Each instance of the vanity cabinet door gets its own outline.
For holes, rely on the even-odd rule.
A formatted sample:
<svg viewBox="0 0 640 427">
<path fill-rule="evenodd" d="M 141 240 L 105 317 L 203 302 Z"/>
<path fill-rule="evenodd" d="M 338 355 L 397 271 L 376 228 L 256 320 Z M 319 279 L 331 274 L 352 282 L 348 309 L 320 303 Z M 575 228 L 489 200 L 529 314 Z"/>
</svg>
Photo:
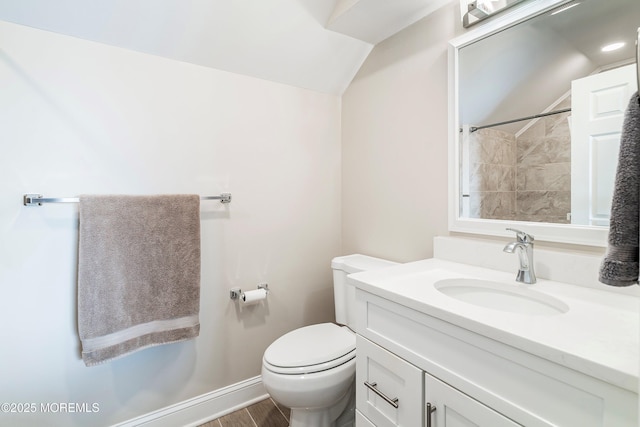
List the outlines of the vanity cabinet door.
<svg viewBox="0 0 640 427">
<path fill-rule="evenodd" d="M 358 427 L 377 427 L 366 418 L 360 411 L 356 410 L 355 413 L 355 426 Z"/>
<path fill-rule="evenodd" d="M 418 427 L 423 425 L 423 371 L 370 341 L 358 335 L 356 345 L 357 350 L 356 363 L 356 407 L 375 427 L 388 427 L 395 426 Z"/>
<path fill-rule="evenodd" d="M 426 423 L 427 427 L 514 427 L 522 425 L 509 419 L 465 394 L 442 382 L 429 374 L 425 373 L 425 401 L 435 408 L 430 415 L 432 424 Z M 429 418 L 429 413 L 424 415 Z"/>
</svg>

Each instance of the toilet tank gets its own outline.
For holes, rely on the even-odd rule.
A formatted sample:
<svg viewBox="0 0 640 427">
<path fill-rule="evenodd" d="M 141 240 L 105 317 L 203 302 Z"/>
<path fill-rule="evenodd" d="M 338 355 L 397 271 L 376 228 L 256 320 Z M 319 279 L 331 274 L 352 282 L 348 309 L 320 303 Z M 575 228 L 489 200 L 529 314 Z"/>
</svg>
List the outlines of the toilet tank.
<svg viewBox="0 0 640 427">
<path fill-rule="evenodd" d="M 377 269 L 397 265 L 398 263 L 378 258 L 357 254 L 334 258 L 331 263 L 333 271 L 335 309 L 337 323 L 347 325 L 350 329 L 355 330 L 354 319 L 355 315 L 354 311 L 355 307 L 355 287 L 347 282 L 347 275 L 353 273 Z"/>
</svg>

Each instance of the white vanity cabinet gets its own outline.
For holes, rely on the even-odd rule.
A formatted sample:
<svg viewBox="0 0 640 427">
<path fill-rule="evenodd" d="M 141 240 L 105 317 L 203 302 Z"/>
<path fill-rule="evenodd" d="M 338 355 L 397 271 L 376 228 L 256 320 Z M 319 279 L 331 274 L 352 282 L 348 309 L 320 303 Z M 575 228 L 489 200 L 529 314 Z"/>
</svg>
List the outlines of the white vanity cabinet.
<svg viewBox="0 0 640 427">
<path fill-rule="evenodd" d="M 423 391 L 423 374 L 422 370 L 366 339 L 361 336 L 357 336 L 356 346 L 357 350 L 356 365 L 356 405 L 360 414 L 367 418 L 372 424 L 378 427 L 409 426 L 422 426 Z"/>
<path fill-rule="evenodd" d="M 356 391 L 357 427 L 405 426 L 410 427 L 427 426 L 426 403 L 433 404 L 437 408 L 431 415 L 431 427 L 463 426 L 590 427 L 638 427 L 637 393 L 631 391 L 525 351 L 517 341 L 512 346 L 507 335 L 499 341 L 437 318 L 437 310 L 431 315 L 357 288 L 356 324 L 357 328 L 357 346 Z M 365 382 L 376 383 L 377 390 L 388 398 L 383 398 L 366 386 Z M 398 409 L 388 402 L 398 398 Z"/>
<path fill-rule="evenodd" d="M 431 415 L 431 425 L 442 427 L 475 427 L 479 426 L 496 427 L 517 427 L 518 424 L 501 415 L 411 364 L 359 335 L 357 341 L 358 356 L 356 366 L 356 382 L 359 388 L 357 392 L 357 414 L 356 423 L 357 427 L 370 427 L 423 426 L 426 422 L 428 404 L 440 411 L 434 410 Z"/>
<path fill-rule="evenodd" d="M 425 372 L 425 400 L 434 409 L 431 413 L 431 422 L 433 427 L 476 427 L 480 426 L 493 427 L 516 427 L 520 425 L 441 381 Z"/>
</svg>

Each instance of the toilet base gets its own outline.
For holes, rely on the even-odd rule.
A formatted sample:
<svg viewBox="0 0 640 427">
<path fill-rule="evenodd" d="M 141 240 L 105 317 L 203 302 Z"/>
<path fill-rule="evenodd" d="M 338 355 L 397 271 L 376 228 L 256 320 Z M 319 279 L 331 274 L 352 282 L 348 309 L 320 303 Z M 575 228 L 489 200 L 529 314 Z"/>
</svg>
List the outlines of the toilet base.
<svg viewBox="0 0 640 427">
<path fill-rule="evenodd" d="M 346 406 L 335 422 L 335 427 L 354 427 L 355 425 L 356 396 L 355 393 L 355 384 L 351 387 L 353 387 L 353 391 L 349 390 L 350 396 Z"/>
<path fill-rule="evenodd" d="M 353 427 L 355 424 L 355 390 L 353 382 L 347 392 L 344 398 L 340 400 L 337 404 L 329 408 L 291 408 L 290 423 L 290 427 Z"/>
</svg>

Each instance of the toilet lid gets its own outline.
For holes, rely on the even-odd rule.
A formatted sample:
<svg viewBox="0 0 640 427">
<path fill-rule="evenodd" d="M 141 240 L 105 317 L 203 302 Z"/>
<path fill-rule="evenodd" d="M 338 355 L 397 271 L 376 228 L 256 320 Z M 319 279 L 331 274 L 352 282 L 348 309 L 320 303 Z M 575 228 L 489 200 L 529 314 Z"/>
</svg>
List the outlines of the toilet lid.
<svg viewBox="0 0 640 427">
<path fill-rule="evenodd" d="M 322 369 L 329 369 L 338 364 L 344 363 L 355 356 L 355 334 L 347 328 L 330 323 L 323 323 L 300 328 L 292 331 L 279 338 L 268 347 L 264 354 L 264 361 L 275 368 L 305 368 L 315 365 L 322 365 Z M 334 360 L 336 364 L 328 363 Z M 307 368 L 303 370 L 310 372 Z"/>
</svg>

